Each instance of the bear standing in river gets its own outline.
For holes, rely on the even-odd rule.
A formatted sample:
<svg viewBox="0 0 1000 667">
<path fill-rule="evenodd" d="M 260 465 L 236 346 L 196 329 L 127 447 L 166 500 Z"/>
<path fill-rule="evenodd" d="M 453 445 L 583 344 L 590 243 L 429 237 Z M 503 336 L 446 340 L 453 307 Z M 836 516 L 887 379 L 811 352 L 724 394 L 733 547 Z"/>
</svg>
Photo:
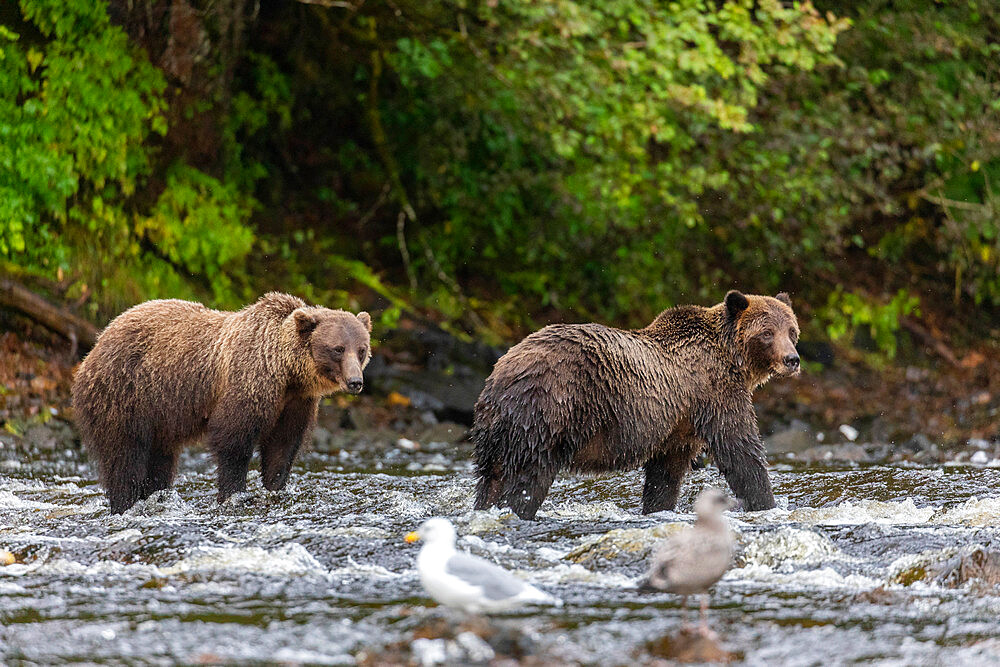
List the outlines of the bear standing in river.
<svg viewBox="0 0 1000 667">
<path fill-rule="evenodd" d="M 731 290 L 722 303 L 713 307 L 683 306 L 665 310 L 646 328 L 629 332 L 597 324 L 552 325 L 526 337 L 498 361 L 476 404 L 472 432 L 478 479 L 475 509 L 508 505 L 523 519 L 533 519 L 559 470 L 595 473 L 644 467 L 643 514 L 675 508 L 681 482 L 695 457 L 706 445 L 716 464 L 747 511 L 775 507 L 751 396 L 754 389 L 772 377 L 798 374 L 800 360 L 795 348 L 799 331 L 788 295 L 748 296 Z"/>
<path fill-rule="evenodd" d="M 137 305 L 110 322 L 75 375 L 72 394 L 77 426 L 91 459 L 95 460 L 113 512 L 121 513 L 139 500 L 171 485 L 181 448 L 204 435 L 217 464 L 219 502 L 245 489 L 247 470 L 254 450 L 260 448 L 263 486 L 270 490 L 283 489 L 296 453 L 314 426 L 319 397 L 339 391 L 360 392 L 363 386 L 362 372 L 370 358 L 370 315 L 308 306 L 300 299 L 283 293 L 269 293 L 239 312 L 220 312 L 196 303 L 177 300 L 156 300 Z"/>
</svg>

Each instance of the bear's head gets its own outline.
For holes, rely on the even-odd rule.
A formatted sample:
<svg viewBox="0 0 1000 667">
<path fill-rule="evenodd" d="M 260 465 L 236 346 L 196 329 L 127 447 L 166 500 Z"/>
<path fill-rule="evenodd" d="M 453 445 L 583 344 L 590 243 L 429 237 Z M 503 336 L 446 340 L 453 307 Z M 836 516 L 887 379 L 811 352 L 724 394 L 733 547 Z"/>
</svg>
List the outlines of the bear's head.
<svg viewBox="0 0 1000 667">
<path fill-rule="evenodd" d="M 726 295 L 724 304 L 727 316 L 734 325 L 738 355 L 749 372 L 752 385 L 759 386 L 774 376 L 791 376 L 800 373 L 800 359 L 795 346 L 798 340 L 799 328 L 788 294 L 783 292 L 774 297 L 751 295 L 746 295 L 734 290 Z"/>
<path fill-rule="evenodd" d="M 371 319 L 367 311 L 355 315 L 349 312 L 318 307 L 297 308 L 292 314 L 298 335 L 310 351 L 321 390 L 324 394 L 336 391 L 345 391 L 356 394 L 361 392 L 363 387 L 363 370 L 371 358 L 370 341 Z"/>
</svg>

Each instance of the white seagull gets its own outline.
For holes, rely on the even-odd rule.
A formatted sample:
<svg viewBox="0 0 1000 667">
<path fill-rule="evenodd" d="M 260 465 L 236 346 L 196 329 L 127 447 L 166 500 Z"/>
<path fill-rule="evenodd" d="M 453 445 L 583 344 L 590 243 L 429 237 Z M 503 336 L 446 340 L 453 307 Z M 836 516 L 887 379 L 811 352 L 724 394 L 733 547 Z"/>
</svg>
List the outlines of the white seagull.
<svg viewBox="0 0 1000 667">
<path fill-rule="evenodd" d="M 423 588 L 435 600 L 444 605 L 462 609 L 469 613 L 504 611 L 526 604 L 547 604 L 561 606 L 562 601 L 530 585 L 493 563 L 455 549 L 456 532 L 452 524 L 445 518 L 433 518 L 424 522 L 417 531 L 407 534 L 405 540 L 410 543 L 420 540 L 425 541 L 417 557 L 417 568 Z"/>
<path fill-rule="evenodd" d="M 647 579 L 639 585 L 641 590 L 658 590 L 682 595 L 682 620 L 686 616 L 687 596 L 701 593 L 701 633 L 707 636 L 711 635 L 707 625 L 706 614 L 709 588 L 719 580 L 732 564 L 734 545 L 733 537 L 721 513 L 736 504 L 720 489 L 710 488 L 702 491 L 697 497 L 694 507 L 697 518 L 694 526 L 665 541 L 653 558 Z"/>
</svg>

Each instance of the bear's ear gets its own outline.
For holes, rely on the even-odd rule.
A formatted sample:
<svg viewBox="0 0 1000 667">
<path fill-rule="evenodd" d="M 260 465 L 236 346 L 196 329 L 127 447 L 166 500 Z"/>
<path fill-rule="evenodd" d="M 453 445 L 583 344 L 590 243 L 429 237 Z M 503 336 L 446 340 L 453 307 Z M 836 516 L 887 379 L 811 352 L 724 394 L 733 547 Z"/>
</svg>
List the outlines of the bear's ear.
<svg viewBox="0 0 1000 667">
<path fill-rule="evenodd" d="M 297 331 L 302 338 L 307 338 L 318 325 L 318 321 L 314 315 L 308 313 L 301 309 L 297 309 L 293 314 L 293 316 Z"/>
<path fill-rule="evenodd" d="M 728 313 L 731 318 L 735 318 L 749 306 L 749 302 L 746 296 L 736 290 L 731 290 L 726 294 L 725 301 L 726 308 Z"/>
<path fill-rule="evenodd" d="M 790 307 L 792 307 L 792 305 L 789 294 L 786 292 L 781 292 L 776 295 L 775 298 Z"/>
<path fill-rule="evenodd" d="M 358 320 L 364 325 L 369 333 L 372 331 L 371 317 L 370 317 L 369 313 L 363 311 L 357 314 Z"/>
</svg>

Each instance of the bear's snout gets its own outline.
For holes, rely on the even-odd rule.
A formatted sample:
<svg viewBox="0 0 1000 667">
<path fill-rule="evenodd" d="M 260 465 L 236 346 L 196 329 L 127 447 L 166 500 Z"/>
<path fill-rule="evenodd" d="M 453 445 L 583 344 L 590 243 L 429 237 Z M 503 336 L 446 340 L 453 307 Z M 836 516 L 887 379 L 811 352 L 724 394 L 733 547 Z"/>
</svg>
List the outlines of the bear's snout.
<svg viewBox="0 0 1000 667">
<path fill-rule="evenodd" d="M 796 354 L 789 354 L 784 357 L 783 362 L 786 368 L 791 372 L 798 371 L 800 364 L 800 357 Z"/>
<path fill-rule="evenodd" d="M 357 394 L 361 392 L 363 388 L 363 377 L 354 377 L 349 379 L 348 379 L 346 384 L 348 391 L 352 393 Z"/>
</svg>

